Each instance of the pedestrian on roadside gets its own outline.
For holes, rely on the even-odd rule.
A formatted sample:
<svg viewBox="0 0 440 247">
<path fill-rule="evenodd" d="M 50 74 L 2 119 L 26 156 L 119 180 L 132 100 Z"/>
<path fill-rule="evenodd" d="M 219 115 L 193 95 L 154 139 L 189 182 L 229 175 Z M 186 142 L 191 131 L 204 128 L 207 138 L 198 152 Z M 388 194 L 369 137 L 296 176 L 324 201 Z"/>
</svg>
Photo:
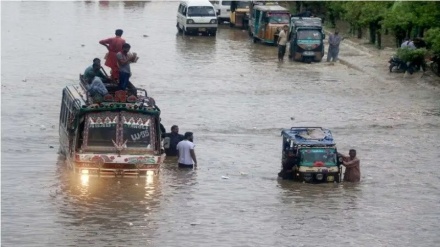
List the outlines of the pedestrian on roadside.
<svg viewBox="0 0 440 247">
<path fill-rule="evenodd" d="M 413 41 L 408 37 L 404 39 L 406 40 L 401 44 L 401 48 L 416 49 L 416 46 L 415 46 Z"/>
<path fill-rule="evenodd" d="M 186 132 L 184 136 L 184 140 L 180 141 L 177 145 L 178 155 L 178 164 L 179 168 L 190 168 L 197 167 L 197 161 L 194 149 L 196 147 L 193 143 L 193 133 L 191 132 Z"/>
<path fill-rule="evenodd" d="M 281 63 L 283 61 L 286 50 L 286 47 L 288 39 L 287 32 L 288 34 L 288 26 L 286 25 L 285 24 L 280 32 L 279 31 L 278 38 L 278 42 L 277 40 L 278 46 L 278 59 Z"/>
<path fill-rule="evenodd" d="M 125 45 L 125 40 L 121 38 L 123 31 L 124 30 L 118 29 L 115 32 L 115 37 L 110 38 L 99 41 L 99 43 L 107 48 L 108 52 L 106 55 L 106 60 L 105 65 L 109 67 L 111 70 L 110 75 L 111 73 L 111 78 L 117 81 L 119 77 L 119 68 L 118 66 L 116 54 L 121 51 L 122 51 L 122 47 L 124 43 Z"/>
<path fill-rule="evenodd" d="M 350 148 L 349 152 L 349 156 L 346 156 L 342 154 L 338 153 L 338 155 L 342 157 L 343 161 L 343 166 L 347 167 L 346 168 L 344 175 L 343 181 L 348 182 L 359 182 L 360 180 L 360 161 L 356 156 L 356 150 Z"/>
<path fill-rule="evenodd" d="M 330 34 L 328 42 L 329 42 L 329 46 L 327 56 L 327 62 L 334 61 L 332 62 L 336 62 L 338 60 L 339 48 L 340 42 L 344 39 L 340 36 L 339 35 L 339 30 L 337 29 L 335 29 L 334 34 Z"/>
</svg>

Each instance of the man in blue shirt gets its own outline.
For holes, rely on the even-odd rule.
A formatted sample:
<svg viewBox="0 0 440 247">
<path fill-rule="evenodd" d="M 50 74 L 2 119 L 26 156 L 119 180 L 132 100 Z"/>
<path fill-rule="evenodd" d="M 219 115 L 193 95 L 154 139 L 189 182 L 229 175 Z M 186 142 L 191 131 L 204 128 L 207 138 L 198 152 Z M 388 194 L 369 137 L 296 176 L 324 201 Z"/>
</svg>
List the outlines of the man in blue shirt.
<svg viewBox="0 0 440 247">
<path fill-rule="evenodd" d="M 165 152 L 167 156 L 177 156 L 178 153 L 177 148 L 176 149 L 178 143 L 184 139 L 184 136 L 178 133 L 179 131 L 179 129 L 177 125 L 173 125 L 171 128 L 171 133 L 166 133 L 164 136 L 164 138 L 168 138 L 169 139 L 165 141 L 169 143 L 169 146 L 165 146 Z"/>
<path fill-rule="evenodd" d="M 91 84 L 88 85 L 88 91 L 93 98 L 99 97 L 103 97 L 104 95 L 108 94 L 108 91 L 101 79 L 100 77 L 96 76 L 95 77 L 91 83 Z"/>
</svg>

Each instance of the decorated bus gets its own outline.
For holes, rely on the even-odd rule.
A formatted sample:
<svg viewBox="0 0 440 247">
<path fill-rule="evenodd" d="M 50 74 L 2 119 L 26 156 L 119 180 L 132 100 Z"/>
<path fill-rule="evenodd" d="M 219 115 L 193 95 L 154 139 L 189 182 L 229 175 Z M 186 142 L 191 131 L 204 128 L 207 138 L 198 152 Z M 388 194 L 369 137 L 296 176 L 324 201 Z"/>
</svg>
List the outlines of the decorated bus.
<svg viewBox="0 0 440 247">
<path fill-rule="evenodd" d="M 65 155 L 67 163 L 76 173 L 103 176 L 152 176 L 157 175 L 166 155 L 161 151 L 160 112 L 153 99 L 147 95 L 147 91 L 136 87 L 135 94 L 130 94 L 126 91 L 118 90 L 116 85 L 106 84 L 109 93 L 99 100 L 90 97 L 87 91 L 87 84 L 80 74 L 80 84 L 65 87 L 62 92 L 59 132 L 60 140 L 60 152 Z"/>
</svg>

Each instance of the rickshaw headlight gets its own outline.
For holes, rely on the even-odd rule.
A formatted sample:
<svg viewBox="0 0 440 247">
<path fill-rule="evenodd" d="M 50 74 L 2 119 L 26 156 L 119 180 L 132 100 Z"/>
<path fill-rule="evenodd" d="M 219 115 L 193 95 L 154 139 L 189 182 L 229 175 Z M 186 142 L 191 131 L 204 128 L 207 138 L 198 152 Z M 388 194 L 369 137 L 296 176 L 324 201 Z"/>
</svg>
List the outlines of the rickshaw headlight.
<svg viewBox="0 0 440 247">
<path fill-rule="evenodd" d="M 212 24 L 216 24 L 217 23 L 217 19 L 213 19 L 209 22 Z"/>
<path fill-rule="evenodd" d="M 312 179 L 312 175 L 308 173 L 305 173 L 303 176 L 304 180 L 307 182 L 311 181 Z"/>
<path fill-rule="evenodd" d="M 194 21 L 192 19 L 188 19 L 187 22 L 187 24 L 194 24 Z"/>
<path fill-rule="evenodd" d="M 323 178 L 323 174 L 316 174 L 316 179 L 318 180 L 322 180 Z"/>
</svg>

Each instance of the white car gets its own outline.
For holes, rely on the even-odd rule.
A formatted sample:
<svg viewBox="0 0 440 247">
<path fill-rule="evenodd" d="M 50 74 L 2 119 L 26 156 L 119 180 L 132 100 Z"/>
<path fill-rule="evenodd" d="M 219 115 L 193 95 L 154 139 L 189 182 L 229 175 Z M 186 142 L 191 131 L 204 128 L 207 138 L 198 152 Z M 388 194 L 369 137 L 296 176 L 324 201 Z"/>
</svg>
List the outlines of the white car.
<svg viewBox="0 0 440 247">
<path fill-rule="evenodd" d="M 218 25 L 217 15 L 214 6 L 207 0 L 190 0 L 180 2 L 178 9 L 177 16 L 177 23 L 176 25 L 179 32 L 183 32 L 186 34 L 190 34 L 205 33 L 209 35 L 215 36 L 217 31 Z"/>
</svg>

